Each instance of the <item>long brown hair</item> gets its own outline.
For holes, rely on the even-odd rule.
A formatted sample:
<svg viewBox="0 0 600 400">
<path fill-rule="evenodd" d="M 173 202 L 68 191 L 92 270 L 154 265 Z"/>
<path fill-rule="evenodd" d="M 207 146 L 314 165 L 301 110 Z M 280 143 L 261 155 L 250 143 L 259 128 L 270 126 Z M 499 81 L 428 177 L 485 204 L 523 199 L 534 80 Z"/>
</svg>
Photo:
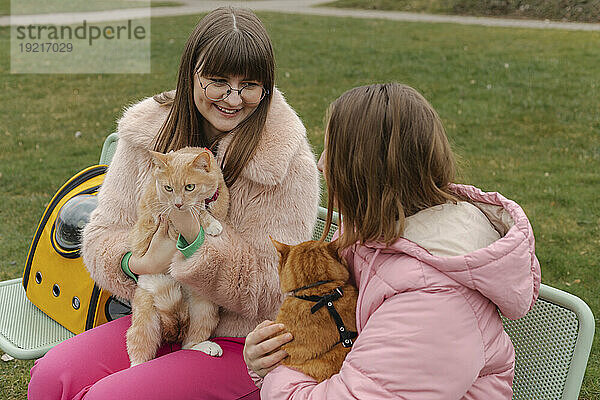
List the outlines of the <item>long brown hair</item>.
<svg viewBox="0 0 600 400">
<path fill-rule="evenodd" d="M 154 150 L 163 153 L 189 146 L 214 148 L 223 135 L 210 142 L 202 128 L 203 117 L 196 108 L 193 97 L 193 82 L 195 73 L 210 76 L 240 76 L 260 82 L 268 93 L 251 115 L 234 129 L 235 135 L 225 154 L 222 167 L 226 184 L 230 186 L 234 183 L 254 153 L 263 130 L 273 93 L 275 64 L 271 42 L 263 24 L 251 10 L 227 7 L 223 7 L 214 10 L 201 20 L 190 35 L 181 58 L 176 91 L 174 97 L 165 92 L 160 95 L 155 96 L 155 100 L 164 105 L 171 105 L 170 111 L 155 140 Z"/>
<path fill-rule="evenodd" d="M 326 147 L 324 172 L 328 189 L 328 210 L 325 232 L 329 231 L 334 203 L 342 216 L 344 228 L 340 237 L 340 249 L 359 241 L 363 243 L 372 240 L 389 244 L 403 235 L 405 218 L 427 208 L 450 201 L 455 202 L 459 199 L 450 191 L 449 186 L 455 175 L 455 162 L 446 134 L 438 114 L 422 95 L 409 86 L 393 83 L 359 87 L 348 91 L 330 105 L 326 133 Z"/>
</svg>

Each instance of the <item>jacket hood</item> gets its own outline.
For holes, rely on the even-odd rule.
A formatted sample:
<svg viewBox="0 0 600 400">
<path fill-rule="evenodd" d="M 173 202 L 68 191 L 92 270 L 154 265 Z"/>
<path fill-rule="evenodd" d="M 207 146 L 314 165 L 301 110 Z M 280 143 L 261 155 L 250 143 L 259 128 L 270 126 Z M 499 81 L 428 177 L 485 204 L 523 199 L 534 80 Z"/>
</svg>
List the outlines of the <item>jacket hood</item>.
<svg viewBox="0 0 600 400">
<path fill-rule="evenodd" d="M 452 185 L 452 189 L 458 194 L 468 197 L 483 214 L 481 220 L 489 220 L 495 229 L 489 228 L 489 223 L 479 220 L 471 214 L 462 226 L 452 225 L 452 218 L 465 218 L 465 212 L 456 209 L 458 216 L 447 213 L 443 218 L 451 218 L 448 224 L 440 223 L 439 216 L 432 215 L 424 216 L 417 214 L 407 219 L 405 237 L 399 239 L 390 246 L 377 242 L 366 242 L 365 246 L 378 250 L 382 253 L 404 253 L 432 266 L 449 277 L 468 288 L 476 290 L 496 304 L 504 316 L 513 319 L 521 318 L 530 310 L 538 296 L 541 276 L 540 266 L 535 254 L 535 244 L 532 228 L 523 210 L 514 202 L 497 193 L 486 193 L 472 186 Z M 463 243 L 462 247 L 452 245 Z M 485 223 L 489 229 L 485 229 Z"/>
<path fill-rule="evenodd" d="M 275 87 L 262 135 L 253 156 L 243 170 L 241 176 L 260 184 L 267 185 L 278 185 L 287 174 L 291 161 L 306 136 L 305 128 L 300 119 L 294 111 L 287 103 L 282 93 Z M 132 145 L 150 149 L 155 137 L 168 115 L 171 108 L 169 104 L 161 105 L 150 97 L 126 108 L 122 117 L 118 122 L 118 129 L 120 138 L 129 141 Z M 221 140 L 218 147 L 217 159 L 220 163 L 235 134 L 232 133 Z M 175 91 L 170 92 L 173 96 Z"/>
</svg>

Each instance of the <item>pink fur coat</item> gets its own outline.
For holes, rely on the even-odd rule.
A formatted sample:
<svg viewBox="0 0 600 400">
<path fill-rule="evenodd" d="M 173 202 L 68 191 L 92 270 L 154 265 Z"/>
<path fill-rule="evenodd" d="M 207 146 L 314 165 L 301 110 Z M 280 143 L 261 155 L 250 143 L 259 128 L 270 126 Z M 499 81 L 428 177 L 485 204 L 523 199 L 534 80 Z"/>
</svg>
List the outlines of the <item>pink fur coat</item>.
<svg viewBox="0 0 600 400">
<path fill-rule="evenodd" d="M 217 237 L 207 236 L 204 244 L 188 260 L 178 253 L 172 261 L 170 272 L 175 279 L 196 290 L 199 294 L 220 306 L 220 322 L 213 336 L 245 337 L 263 319 L 274 318 L 281 303 L 277 271 L 278 257 L 268 235 L 279 241 L 294 244 L 310 239 L 319 204 L 319 180 L 314 155 L 307 140 L 304 126 L 279 91 L 275 89 L 262 137 L 254 155 L 230 190 L 230 210 L 221 235 Z M 120 260 L 128 250 L 128 233 L 136 220 L 136 208 L 144 182 L 149 178 L 149 155 L 147 151 L 168 113 L 170 106 L 160 105 L 150 97 L 126 109 L 118 124 L 119 143 L 98 196 L 99 202 L 83 232 L 83 260 L 93 279 L 103 288 L 124 299 L 132 299 L 136 284 L 121 271 Z M 219 144 L 217 160 L 220 164 L 232 137 L 227 135 Z"/>
</svg>

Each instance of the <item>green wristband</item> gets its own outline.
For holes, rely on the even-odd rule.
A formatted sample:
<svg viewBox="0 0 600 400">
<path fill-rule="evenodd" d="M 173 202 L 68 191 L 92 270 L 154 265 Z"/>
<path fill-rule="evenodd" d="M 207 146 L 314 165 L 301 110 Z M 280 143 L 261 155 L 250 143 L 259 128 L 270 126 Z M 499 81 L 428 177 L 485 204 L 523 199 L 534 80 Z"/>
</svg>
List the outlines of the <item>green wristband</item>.
<svg viewBox="0 0 600 400">
<path fill-rule="evenodd" d="M 176 248 L 187 258 L 191 257 L 196 251 L 204 242 L 205 237 L 204 234 L 204 229 L 200 226 L 200 230 L 195 240 L 190 245 L 186 240 L 181 234 L 178 237 Z"/>
<path fill-rule="evenodd" d="M 136 282 L 138 282 L 138 275 L 132 272 L 129 267 L 129 260 L 132 256 L 132 252 L 130 251 L 126 253 L 125 254 L 121 261 L 121 265 L 122 271 Z"/>
</svg>

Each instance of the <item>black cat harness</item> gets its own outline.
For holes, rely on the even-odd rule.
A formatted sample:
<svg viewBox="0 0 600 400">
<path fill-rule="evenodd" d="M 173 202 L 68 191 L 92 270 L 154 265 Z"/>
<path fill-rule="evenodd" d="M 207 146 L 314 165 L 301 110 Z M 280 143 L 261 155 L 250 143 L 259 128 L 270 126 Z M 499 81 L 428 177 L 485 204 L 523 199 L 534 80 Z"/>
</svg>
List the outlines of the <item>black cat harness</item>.
<svg viewBox="0 0 600 400">
<path fill-rule="evenodd" d="M 335 344 L 341 343 L 344 348 L 352 347 L 354 339 L 358 336 L 357 332 L 349 331 L 346 328 L 341 317 L 334 306 L 334 302 L 343 296 L 342 286 L 337 287 L 331 292 L 321 296 L 315 295 L 307 296 L 297 295 L 296 292 L 306 289 L 318 286 L 322 284 L 333 282 L 332 280 L 328 280 L 324 281 L 319 281 L 296 289 L 291 292 L 294 297 L 300 299 L 317 303 L 311 307 L 311 314 L 315 313 L 324 306 L 326 306 L 329 313 L 335 322 L 341 340 Z"/>
</svg>

